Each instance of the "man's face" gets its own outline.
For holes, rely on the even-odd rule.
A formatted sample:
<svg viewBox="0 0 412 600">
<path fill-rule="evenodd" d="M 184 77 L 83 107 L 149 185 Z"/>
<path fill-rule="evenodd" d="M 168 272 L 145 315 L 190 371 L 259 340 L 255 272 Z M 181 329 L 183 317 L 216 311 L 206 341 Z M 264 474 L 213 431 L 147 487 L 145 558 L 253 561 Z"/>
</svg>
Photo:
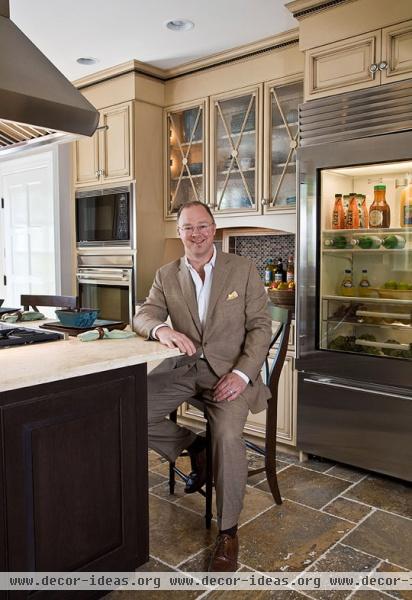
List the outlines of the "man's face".
<svg viewBox="0 0 412 600">
<path fill-rule="evenodd" d="M 192 206 L 183 210 L 178 221 L 178 232 L 184 246 L 186 256 L 190 259 L 198 260 L 209 259 L 213 252 L 212 248 L 216 231 L 216 227 L 207 211 L 201 206 Z"/>
</svg>

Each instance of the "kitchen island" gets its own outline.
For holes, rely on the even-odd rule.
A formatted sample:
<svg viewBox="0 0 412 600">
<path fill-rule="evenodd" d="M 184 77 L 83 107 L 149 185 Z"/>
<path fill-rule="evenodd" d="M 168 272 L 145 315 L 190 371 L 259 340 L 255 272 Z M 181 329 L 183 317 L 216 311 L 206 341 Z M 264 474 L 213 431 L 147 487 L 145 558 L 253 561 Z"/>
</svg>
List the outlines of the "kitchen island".
<svg viewBox="0 0 412 600">
<path fill-rule="evenodd" d="M 148 560 L 147 447 L 146 387 L 146 363 L 178 355 L 180 351 L 138 338 L 84 342 L 71 338 L 67 340 L 0 349 L 0 438 L 2 457 L 0 469 L 0 487 L 3 491 L 0 502 L 0 571 L 131 571 Z M 76 596 L 91 597 L 95 592 L 75 592 Z M 49 592 L 35 592 L 41 596 Z M 19 592 L 27 597 L 29 592 Z"/>
</svg>

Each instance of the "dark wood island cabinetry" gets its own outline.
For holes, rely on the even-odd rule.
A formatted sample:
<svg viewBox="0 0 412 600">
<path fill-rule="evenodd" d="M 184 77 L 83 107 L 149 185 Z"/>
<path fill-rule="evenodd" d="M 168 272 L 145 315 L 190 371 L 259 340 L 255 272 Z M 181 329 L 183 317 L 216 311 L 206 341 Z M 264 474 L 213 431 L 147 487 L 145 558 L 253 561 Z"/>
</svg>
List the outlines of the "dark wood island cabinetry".
<svg viewBox="0 0 412 600">
<path fill-rule="evenodd" d="M 148 560 L 147 439 L 146 396 L 146 363 L 105 371 L 0 393 L 1 451 L 0 485 L 2 489 L 0 531 L 0 571 L 131 571 Z M 12 597 L 72 596 L 81 597 L 101 596 L 106 592 L 95 592 L 12 592 Z M 7 592 L 0 592 L 1 597 L 7 597 Z"/>
</svg>

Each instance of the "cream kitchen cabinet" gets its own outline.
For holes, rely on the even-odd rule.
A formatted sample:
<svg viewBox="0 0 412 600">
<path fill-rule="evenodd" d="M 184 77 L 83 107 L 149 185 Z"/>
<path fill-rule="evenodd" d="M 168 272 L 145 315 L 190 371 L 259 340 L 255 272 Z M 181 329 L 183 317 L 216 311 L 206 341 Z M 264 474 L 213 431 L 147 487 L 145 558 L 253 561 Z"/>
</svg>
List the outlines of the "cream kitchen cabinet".
<svg viewBox="0 0 412 600">
<path fill-rule="evenodd" d="M 248 215 L 259 215 L 278 210 L 294 213 L 296 205 L 296 152 L 298 145 L 298 106 L 303 100 L 303 81 L 294 76 L 272 81 L 209 97 L 198 103 L 171 107 L 165 110 L 165 130 L 166 134 L 165 155 L 165 219 L 173 219 L 180 205 L 191 200 L 200 200 L 208 204 L 217 217 L 232 217 Z"/>
<path fill-rule="evenodd" d="M 260 212 L 261 182 L 261 144 L 263 129 L 263 86 L 259 85 L 213 96 L 210 100 L 210 120 L 211 178 L 210 196 L 212 205 L 212 210 L 220 215 L 241 213 L 256 214 Z"/>
<path fill-rule="evenodd" d="M 98 128 L 91 138 L 84 137 L 76 141 L 74 147 L 75 183 L 77 187 L 128 180 L 133 178 L 133 147 L 132 143 L 133 133 L 132 103 L 128 102 L 100 110 L 100 119 Z"/>
<path fill-rule="evenodd" d="M 165 153 L 165 174 L 166 178 L 165 185 L 166 194 L 165 209 L 165 218 L 173 217 L 177 212 L 180 206 L 186 202 L 195 200 L 203 202 L 207 202 L 207 147 L 205 134 L 207 98 L 197 103 L 191 103 L 169 108 L 164 111 L 166 136 Z"/>
<path fill-rule="evenodd" d="M 305 100 L 327 96 L 354 90 L 377 86 L 388 82 L 406 79 L 412 77 L 412 21 L 407 21 L 402 23 L 307 50 L 305 58 Z"/>
</svg>

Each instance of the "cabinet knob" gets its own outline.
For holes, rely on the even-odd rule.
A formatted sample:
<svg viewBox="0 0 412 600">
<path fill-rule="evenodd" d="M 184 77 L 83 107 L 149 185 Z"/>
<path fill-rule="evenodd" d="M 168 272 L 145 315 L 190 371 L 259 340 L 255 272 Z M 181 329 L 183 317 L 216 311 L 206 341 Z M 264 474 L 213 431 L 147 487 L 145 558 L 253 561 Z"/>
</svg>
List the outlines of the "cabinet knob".
<svg viewBox="0 0 412 600">
<path fill-rule="evenodd" d="M 378 65 L 376 63 L 372 63 L 369 68 L 369 72 L 372 74 L 373 78 L 375 77 L 376 73 L 378 70 Z"/>
<path fill-rule="evenodd" d="M 378 66 L 378 67 L 380 71 L 384 71 L 384 70 L 388 69 L 389 64 L 385 61 L 381 61 Z"/>
</svg>

